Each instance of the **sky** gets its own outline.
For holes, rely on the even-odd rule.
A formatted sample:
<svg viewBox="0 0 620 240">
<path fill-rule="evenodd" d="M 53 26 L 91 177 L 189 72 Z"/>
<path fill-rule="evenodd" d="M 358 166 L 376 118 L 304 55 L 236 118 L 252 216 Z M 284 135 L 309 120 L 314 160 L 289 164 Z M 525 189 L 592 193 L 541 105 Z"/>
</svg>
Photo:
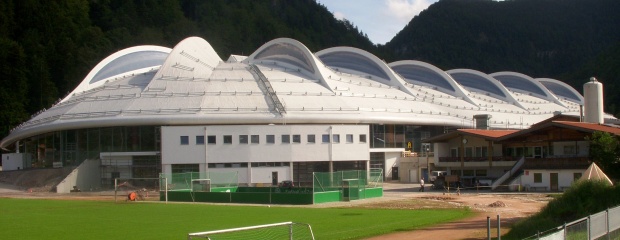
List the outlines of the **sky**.
<svg viewBox="0 0 620 240">
<path fill-rule="evenodd" d="M 376 44 L 384 44 L 389 41 L 401 30 L 409 23 L 412 18 L 439 0 L 317 0 L 317 2 L 325 6 L 328 10 L 332 12 L 337 19 L 347 19 L 362 32 L 368 35 L 369 39 Z"/>
<path fill-rule="evenodd" d="M 440 0 L 317 0 L 317 2 L 323 5 L 334 14 L 335 18 L 342 20 L 346 19 L 368 36 L 371 41 L 376 44 L 384 44 L 389 41 L 412 20 L 411 19 L 427 8 L 432 4 Z M 504 0 L 494 0 L 498 2 Z"/>
</svg>

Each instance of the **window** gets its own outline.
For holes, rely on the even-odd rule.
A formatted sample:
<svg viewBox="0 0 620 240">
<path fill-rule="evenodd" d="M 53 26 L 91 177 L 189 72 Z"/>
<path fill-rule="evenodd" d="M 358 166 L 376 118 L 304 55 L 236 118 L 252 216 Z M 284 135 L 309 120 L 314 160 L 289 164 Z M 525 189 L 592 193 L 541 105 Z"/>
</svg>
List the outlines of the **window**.
<svg viewBox="0 0 620 240">
<path fill-rule="evenodd" d="M 214 135 L 210 135 L 208 136 L 207 137 L 207 143 L 210 144 L 216 144 L 216 136 Z"/>
<path fill-rule="evenodd" d="M 248 135 L 239 135 L 239 143 L 242 144 L 248 144 Z"/>
<path fill-rule="evenodd" d="M 188 145 L 189 143 L 189 137 L 187 136 L 180 136 L 180 144 L 183 145 Z"/>
<path fill-rule="evenodd" d="M 346 137 L 346 142 L 349 143 L 353 143 L 353 134 L 347 134 Z"/>
<path fill-rule="evenodd" d="M 466 147 L 465 150 L 465 157 L 472 157 L 473 155 L 472 151 L 473 153 L 473 151 L 472 147 Z"/>
<path fill-rule="evenodd" d="M 313 134 L 309 134 L 311 135 L 307 135 L 307 142 L 310 143 L 315 143 L 315 135 Z"/>
<path fill-rule="evenodd" d="M 329 134 L 323 134 L 322 137 L 322 142 L 325 143 L 329 143 L 330 141 Z"/>
<path fill-rule="evenodd" d="M 251 135 L 251 143 L 254 144 L 259 144 L 259 135 Z"/>
<path fill-rule="evenodd" d="M 223 139 L 224 144 L 232 144 L 232 135 L 225 135 L 224 134 Z"/>
<path fill-rule="evenodd" d="M 534 173 L 534 183 L 542 183 L 542 173 Z"/>
<path fill-rule="evenodd" d="M 359 142 L 361 143 L 365 143 L 367 142 L 366 138 L 366 134 L 360 134 L 359 137 Z"/>
<path fill-rule="evenodd" d="M 340 143 L 340 135 L 338 134 L 333 134 L 332 137 L 334 143 Z"/>
<path fill-rule="evenodd" d="M 483 177 L 487 176 L 487 170 L 485 169 L 476 169 L 475 172 L 476 176 Z"/>
<path fill-rule="evenodd" d="M 171 164 L 171 169 L 172 173 L 176 173 L 195 172 L 199 172 L 199 164 Z"/>
<path fill-rule="evenodd" d="M 293 135 L 293 143 L 301 143 L 301 136 L 299 135 Z"/>
<path fill-rule="evenodd" d="M 458 150 L 456 148 L 452 148 L 451 150 L 450 148 L 450 157 L 458 157 Z"/>
<path fill-rule="evenodd" d="M 573 173 L 573 179 L 574 181 L 578 180 L 582 177 L 582 173 Z"/>
<path fill-rule="evenodd" d="M 282 137 L 282 143 L 290 143 L 290 135 L 287 134 L 283 134 Z"/>
<path fill-rule="evenodd" d="M 196 136 L 196 145 L 203 145 L 206 143 L 204 142 L 205 140 L 204 136 Z"/>
<path fill-rule="evenodd" d="M 271 144 L 275 143 L 275 136 L 273 135 L 266 135 L 266 142 Z"/>
<path fill-rule="evenodd" d="M 564 146 L 564 155 L 571 155 L 575 154 L 575 146 Z"/>
</svg>

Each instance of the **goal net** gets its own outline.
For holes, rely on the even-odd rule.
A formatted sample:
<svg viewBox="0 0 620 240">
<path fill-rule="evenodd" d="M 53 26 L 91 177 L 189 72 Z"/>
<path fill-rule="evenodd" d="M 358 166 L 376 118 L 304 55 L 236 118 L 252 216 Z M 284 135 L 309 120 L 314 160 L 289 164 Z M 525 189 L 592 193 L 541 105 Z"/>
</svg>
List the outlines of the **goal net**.
<svg viewBox="0 0 620 240">
<path fill-rule="evenodd" d="M 232 239 L 243 239 L 266 240 L 276 240 L 280 239 L 285 240 L 306 240 L 304 239 L 314 240 L 314 236 L 310 225 L 305 223 L 284 222 L 278 223 L 245 227 L 204 232 L 190 233 L 188 235 L 188 240 L 195 239 L 225 240 Z"/>
<path fill-rule="evenodd" d="M 114 182 L 114 192 L 115 202 L 118 202 L 119 200 L 130 201 L 159 201 L 160 178 L 116 178 Z"/>
</svg>

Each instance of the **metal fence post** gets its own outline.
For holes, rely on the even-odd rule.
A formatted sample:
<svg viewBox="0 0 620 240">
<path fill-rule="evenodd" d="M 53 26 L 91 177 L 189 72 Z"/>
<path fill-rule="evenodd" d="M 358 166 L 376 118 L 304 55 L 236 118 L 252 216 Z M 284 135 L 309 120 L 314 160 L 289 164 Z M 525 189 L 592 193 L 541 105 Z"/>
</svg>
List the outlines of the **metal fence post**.
<svg viewBox="0 0 620 240">
<path fill-rule="evenodd" d="M 566 231 L 566 224 L 564 221 L 563 228 L 563 239 L 566 239 L 567 234 L 566 233 L 567 229 Z"/>
<path fill-rule="evenodd" d="M 591 239 L 591 233 L 590 228 L 591 228 L 590 226 L 591 222 L 590 220 L 591 216 L 589 215 L 587 218 L 587 233 L 588 239 Z"/>
<path fill-rule="evenodd" d="M 501 229 L 500 224 L 501 226 L 500 221 L 500 216 L 498 213 L 497 218 L 497 239 L 500 240 L 501 240 Z"/>
<path fill-rule="evenodd" d="M 487 239 L 490 240 L 491 240 L 490 225 L 490 218 L 491 217 L 487 216 Z"/>
<path fill-rule="evenodd" d="M 610 240 L 611 239 L 610 234 L 610 221 L 609 212 L 609 208 L 607 208 L 606 213 L 606 219 L 607 227 L 606 225 L 607 229 L 606 230 L 607 240 Z"/>
</svg>

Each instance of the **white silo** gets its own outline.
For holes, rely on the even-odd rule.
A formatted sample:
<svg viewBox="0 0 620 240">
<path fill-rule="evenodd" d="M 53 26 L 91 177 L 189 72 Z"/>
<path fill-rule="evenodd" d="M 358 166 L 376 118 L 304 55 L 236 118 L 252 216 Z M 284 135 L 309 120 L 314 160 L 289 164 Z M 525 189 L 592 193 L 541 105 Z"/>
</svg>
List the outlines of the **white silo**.
<svg viewBox="0 0 620 240">
<path fill-rule="evenodd" d="M 591 77 L 589 82 L 584 84 L 584 121 L 591 123 L 604 123 L 603 100 L 603 87 L 602 83 L 598 82 L 595 77 Z"/>
</svg>

